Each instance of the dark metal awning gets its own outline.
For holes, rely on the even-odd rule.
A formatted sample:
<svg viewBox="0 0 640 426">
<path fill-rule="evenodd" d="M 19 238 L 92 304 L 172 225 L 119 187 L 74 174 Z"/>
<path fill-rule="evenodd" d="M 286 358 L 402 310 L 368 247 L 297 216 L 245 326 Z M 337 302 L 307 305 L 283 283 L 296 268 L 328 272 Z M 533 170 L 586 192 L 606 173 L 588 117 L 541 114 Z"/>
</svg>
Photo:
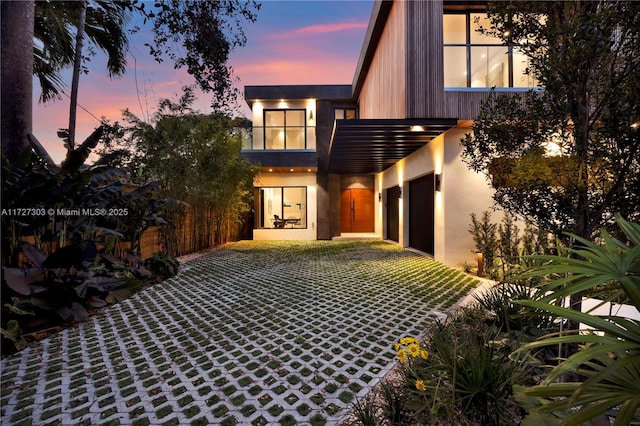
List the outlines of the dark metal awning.
<svg viewBox="0 0 640 426">
<path fill-rule="evenodd" d="M 381 172 L 425 145 L 436 137 L 457 125 L 457 119 L 415 119 L 370 119 L 336 120 L 334 126 L 330 144 L 329 159 L 329 172 L 345 174 L 365 174 Z"/>
</svg>

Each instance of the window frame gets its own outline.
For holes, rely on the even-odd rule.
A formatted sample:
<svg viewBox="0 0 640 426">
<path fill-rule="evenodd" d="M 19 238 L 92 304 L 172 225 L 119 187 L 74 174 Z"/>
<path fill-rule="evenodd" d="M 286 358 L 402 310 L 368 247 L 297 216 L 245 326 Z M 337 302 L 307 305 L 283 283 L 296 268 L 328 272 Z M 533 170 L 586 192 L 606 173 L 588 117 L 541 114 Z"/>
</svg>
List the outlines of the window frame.
<svg viewBox="0 0 640 426">
<path fill-rule="evenodd" d="M 335 118 L 336 114 L 338 111 L 342 112 L 343 119 L 348 119 L 350 118 L 346 118 L 347 114 L 347 111 L 352 111 L 354 112 L 354 116 L 353 120 L 358 118 L 358 111 L 357 107 L 337 107 L 335 108 L 334 109 L 334 119 L 338 119 L 339 118 Z"/>
<path fill-rule="evenodd" d="M 303 185 L 299 186 L 265 186 L 255 187 L 257 203 L 256 204 L 256 208 L 261 209 L 260 214 L 255 216 L 254 229 L 302 230 L 303 229 L 308 229 L 308 187 Z M 266 226 L 266 222 L 273 219 L 265 214 L 262 203 L 260 199 L 262 190 L 267 189 L 279 189 L 281 190 L 281 200 L 280 211 L 283 217 L 284 215 L 285 201 L 284 193 L 285 189 L 304 189 L 304 226 L 294 227 L 295 226 L 288 227 L 285 223 L 285 226 L 281 228 L 277 228 L 274 226 L 270 227 Z M 288 218 L 282 217 L 281 219 L 286 219 Z M 261 226 L 260 219 L 263 226 Z"/>
<path fill-rule="evenodd" d="M 443 54 L 446 47 L 465 47 L 466 71 L 466 84 L 464 87 L 448 86 L 443 87 L 448 90 L 465 89 L 473 89 L 484 90 L 492 88 L 480 86 L 476 87 L 471 86 L 472 80 L 472 71 L 471 56 L 472 48 L 477 47 L 507 47 L 508 81 L 508 86 L 495 87 L 498 89 L 520 89 L 524 88 L 528 89 L 535 88 L 526 86 L 520 87 L 514 87 L 513 62 L 513 52 L 514 44 L 502 42 L 493 44 L 487 43 L 483 43 L 471 44 L 471 14 L 487 14 L 486 10 L 445 10 L 443 13 L 443 20 L 445 15 L 461 15 L 465 16 L 465 33 L 466 43 L 445 43 L 443 38 Z M 443 78 L 445 71 L 443 68 Z"/>
<path fill-rule="evenodd" d="M 263 141 L 262 149 L 271 151 L 286 150 L 306 150 L 307 149 L 307 114 L 308 112 L 306 108 L 271 108 L 263 110 L 263 132 L 262 143 Z M 269 112 L 284 112 L 283 136 L 284 138 L 284 148 L 280 149 L 268 148 L 266 147 L 267 133 L 267 129 L 276 128 L 281 126 L 268 126 L 266 117 Z M 290 126 L 290 128 L 303 129 L 304 139 L 304 148 L 287 148 L 287 111 L 302 111 L 304 119 L 303 120 L 304 126 Z"/>
</svg>

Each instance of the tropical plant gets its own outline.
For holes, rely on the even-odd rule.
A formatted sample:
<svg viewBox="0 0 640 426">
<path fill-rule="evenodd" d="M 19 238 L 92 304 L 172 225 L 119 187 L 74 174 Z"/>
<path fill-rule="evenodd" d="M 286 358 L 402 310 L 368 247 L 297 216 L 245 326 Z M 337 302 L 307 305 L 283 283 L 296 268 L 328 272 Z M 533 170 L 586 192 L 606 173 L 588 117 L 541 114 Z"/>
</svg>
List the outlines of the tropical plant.
<svg viewBox="0 0 640 426">
<path fill-rule="evenodd" d="M 444 323 L 440 322 L 432 329 L 429 346 L 432 357 L 432 368 L 442 376 L 451 385 L 451 394 L 449 404 L 458 408 L 469 418 L 486 425 L 505 425 L 514 424 L 514 405 L 512 401 L 513 385 L 525 382 L 530 372 L 529 367 L 523 362 L 509 359 L 510 346 L 502 343 L 498 332 L 493 327 L 460 327 L 461 323 L 455 320 Z"/>
<path fill-rule="evenodd" d="M 88 167 L 83 164 L 100 139 L 103 129 L 99 128 L 85 141 L 67 153 L 67 157 L 60 166 L 56 165 L 46 151 L 35 138 L 30 137 L 30 149 L 23 152 L 17 161 L 10 164 L 2 155 L 2 283 L 3 335 L 14 343 L 16 350 L 26 343 L 21 334 L 70 321 L 80 321 L 88 317 L 87 309 L 102 307 L 109 303 L 117 303 L 142 287 L 142 281 L 151 279 L 151 273 L 144 268 L 142 259 L 137 257 L 141 235 L 148 226 L 163 221 L 157 215 L 163 203 L 153 198 L 155 183 L 127 190 L 121 181 L 127 178 L 126 170 L 99 166 Z M 129 243 L 130 249 L 121 250 L 121 242 Z M 111 253 L 117 253 L 121 258 L 114 257 Z M 3 350 L 11 347 L 3 344 Z"/>
<path fill-rule="evenodd" d="M 40 101 L 45 102 L 60 98 L 65 84 L 60 76 L 60 70 L 73 66 L 76 54 L 80 54 L 86 71 L 86 63 L 95 53 L 97 49 L 102 50 L 107 54 L 107 65 L 110 75 L 122 75 L 126 69 L 126 53 L 128 49 L 127 24 L 134 10 L 133 4 L 122 1 L 85 0 L 81 1 L 36 1 L 34 20 L 34 75 L 39 81 L 42 90 Z M 81 39 L 87 38 L 90 45 L 86 55 L 82 56 L 82 49 L 76 49 L 78 38 L 79 34 Z M 78 32 L 78 23 L 83 12 L 85 16 L 84 23 Z"/>
<path fill-rule="evenodd" d="M 52 1 L 27 0 L 18 2 L 2 2 L 1 72 L 2 76 L 2 150 L 11 164 L 28 145 L 27 135 L 32 134 L 32 104 L 33 78 L 23 71 L 31 68 L 43 88 L 43 100 L 56 99 L 65 84 L 59 73 L 63 68 L 83 62 L 76 70 L 89 71 L 86 62 L 95 51 L 93 47 L 85 54 L 80 48 L 86 39 L 96 48 L 108 53 L 107 67 L 111 75 L 119 75 L 125 71 L 128 39 L 126 24 L 131 14 L 137 13 L 153 27 L 154 38 L 147 45 L 150 54 L 160 63 L 167 56 L 173 61 L 175 68 L 186 67 L 203 90 L 214 93 L 213 105 L 216 109 L 233 108 L 237 92 L 233 86 L 232 70 L 227 64 L 230 51 L 245 44 L 244 23 L 255 21 L 259 4 L 254 1 L 227 0 L 214 2 L 161 0 L 151 3 L 136 0 L 114 1 L 110 0 Z M 73 143 L 74 136 L 71 122 L 68 139 Z M 82 10 L 86 10 L 84 26 L 79 18 Z"/>
<path fill-rule="evenodd" d="M 571 296 L 581 295 L 585 292 L 604 285 L 614 285 L 623 291 L 629 304 L 640 313 L 640 225 L 626 220 L 617 214 L 616 221 L 627 242 L 612 237 L 606 230 L 602 230 L 602 246 L 572 234 L 578 245 L 568 249 L 570 257 L 548 256 L 537 256 L 549 264 L 531 269 L 527 277 L 552 276 L 552 280 L 541 287 L 541 291 L 551 293 L 538 301 L 524 300 L 517 302 L 524 306 L 536 309 L 589 326 L 593 330 L 573 330 L 546 335 L 538 341 L 525 345 L 521 351 L 552 345 L 581 344 L 581 348 L 549 371 L 542 384 L 524 389 L 524 395 L 520 399 L 526 402 L 526 398 L 539 398 L 537 403 L 525 403 L 530 409 L 530 419 L 547 419 L 554 422 L 561 415 L 565 416 L 561 424 L 580 425 L 610 410 L 617 410 L 615 425 L 627 425 L 640 419 L 640 320 L 613 315 L 593 315 L 558 306 L 554 303 Z M 578 374 L 579 380 L 574 382 L 556 382 L 559 378 L 568 373 Z"/>
<path fill-rule="evenodd" d="M 100 257 L 92 241 L 78 241 L 70 245 L 60 248 L 48 255 L 26 242 L 21 249 L 26 259 L 22 268 L 2 266 L 3 276 L 3 320 L 6 324 L 3 334 L 14 343 L 15 349 L 20 350 L 26 342 L 21 334 L 23 330 L 29 332 L 65 323 L 85 320 L 89 316 L 87 309 L 103 307 L 110 303 L 116 303 L 129 296 L 142 287 L 141 279 L 150 275 L 146 270 L 139 268 L 121 268 L 122 273 L 117 273 L 117 268 L 106 268 L 98 262 Z"/>
<path fill-rule="evenodd" d="M 517 300 L 529 299 L 534 300 L 541 298 L 540 292 L 535 287 L 535 281 L 531 279 L 527 281 L 507 281 L 498 283 L 485 292 L 474 296 L 477 302 L 490 316 L 499 331 L 503 331 L 515 339 L 529 339 L 540 336 L 553 329 L 557 328 L 550 315 L 542 315 L 539 310 L 531 309 L 515 302 Z"/>
<path fill-rule="evenodd" d="M 23 349 L 27 346 L 27 342 L 23 335 L 23 331 L 19 324 L 18 320 L 10 320 L 6 322 L 6 328 L 0 328 L 0 334 L 4 340 L 5 338 L 12 343 L 15 349 L 19 351 Z"/>
<path fill-rule="evenodd" d="M 131 242 L 132 248 L 137 249 L 143 231 L 150 225 L 162 223 L 162 219 L 157 214 L 166 203 L 153 199 L 156 183 L 152 182 L 125 194 L 123 182 L 128 176 L 126 169 L 116 169 L 98 165 L 90 167 L 83 165 L 101 138 L 104 128 L 100 127 L 94 133 L 75 149 L 68 151 L 66 158 L 60 166 L 56 165 L 47 152 L 34 137 L 30 137 L 31 149 L 25 151 L 17 162 L 11 164 L 2 157 L 2 185 L 3 207 L 7 213 L 24 211 L 29 214 L 17 217 L 8 214 L 2 216 L 3 246 L 4 257 L 9 265 L 17 265 L 17 257 L 23 236 L 34 236 L 36 246 L 41 249 L 48 245 L 47 251 L 51 252 L 57 247 L 63 247 L 71 235 L 84 235 L 85 239 L 112 236 Z"/>
<path fill-rule="evenodd" d="M 151 257 L 145 260 L 145 265 L 154 275 L 162 278 L 163 279 L 169 278 L 176 275 L 179 271 L 180 263 L 174 258 L 163 253 L 159 252 L 158 253 L 154 253 Z"/>
</svg>

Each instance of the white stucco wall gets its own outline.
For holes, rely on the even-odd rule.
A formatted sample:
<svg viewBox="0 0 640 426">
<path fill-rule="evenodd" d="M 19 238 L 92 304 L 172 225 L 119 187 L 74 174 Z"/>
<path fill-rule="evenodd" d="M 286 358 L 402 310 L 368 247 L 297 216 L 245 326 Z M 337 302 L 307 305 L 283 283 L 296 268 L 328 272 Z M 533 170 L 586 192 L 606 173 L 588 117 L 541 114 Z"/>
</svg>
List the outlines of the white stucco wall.
<svg viewBox="0 0 640 426">
<path fill-rule="evenodd" d="M 254 187 L 270 186 L 268 187 L 280 186 L 284 187 L 291 186 L 305 186 L 307 189 L 307 229 L 253 229 L 253 240 L 313 240 L 317 239 L 317 232 L 316 228 L 317 220 L 317 208 L 316 177 L 315 173 L 261 173 L 254 182 Z"/>
<path fill-rule="evenodd" d="M 459 266 L 465 262 L 472 263 L 476 262 L 474 252 L 475 247 L 471 235 L 468 231 L 471 221 L 470 214 L 475 212 L 478 216 L 485 210 L 489 210 L 493 205 L 493 190 L 485 176 L 469 170 L 460 157 L 462 150 L 460 140 L 470 129 L 453 128 L 445 134 L 445 147 L 442 177 L 442 191 L 445 215 L 443 228 L 445 237 L 445 243 L 437 257 L 440 261 L 454 267 Z"/>
<path fill-rule="evenodd" d="M 430 142 L 422 148 L 376 176 L 376 192 L 383 194 L 383 199 L 376 210 L 376 234 L 385 236 L 384 205 L 384 190 L 398 185 L 402 186 L 402 200 L 400 204 L 400 225 L 399 246 L 408 247 L 408 209 L 403 208 L 408 199 L 408 182 L 424 175 L 432 173 L 441 175 L 441 192 L 435 192 L 434 209 L 434 258 L 455 268 L 465 262 L 475 262 L 473 240 L 468 231 L 470 222 L 470 213 L 479 214 L 493 205 L 492 197 L 493 191 L 484 176 L 470 171 L 460 158 L 461 149 L 460 140 L 470 129 L 454 128 Z"/>
<path fill-rule="evenodd" d="M 402 195 L 400 203 L 400 222 L 399 245 L 406 248 L 409 242 L 408 235 L 409 230 L 408 211 L 404 206 L 408 199 L 408 182 L 421 176 L 431 173 L 440 173 L 442 169 L 442 161 L 444 154 L 444 137 L 440 136 L 409 156 L 399 161 L 393 166 L 378 175 L 376 182 L 380 192 L 384 195 L 384 190 L 399 185 L 402 189 Z M 442 201 L 440 195 L 436 192 L 435 207 L 435 253 L 438 258 L 439 248 L 444 242 L 442 232 L 438 229 L 442 222 Z M 384 227 L 383 213 L 384 207 L 382 206 L 378 209 L 380 217 L 376 217 L 376 221 L 381 223 L 376 227 L 376 233 L 379 227 L 382 231 Z M 381 231 L 380 235 L 384 235 Z"/>
</svg>

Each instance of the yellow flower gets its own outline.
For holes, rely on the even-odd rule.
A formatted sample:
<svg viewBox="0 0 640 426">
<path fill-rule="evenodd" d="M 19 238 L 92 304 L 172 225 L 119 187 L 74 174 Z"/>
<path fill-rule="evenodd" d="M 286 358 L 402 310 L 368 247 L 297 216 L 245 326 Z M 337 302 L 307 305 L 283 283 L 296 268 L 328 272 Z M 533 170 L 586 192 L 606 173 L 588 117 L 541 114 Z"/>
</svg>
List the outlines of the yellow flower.
<svg viewBox="0 0 640 426">
<path fill-rule="evenodd" d="M 419 379 L 420 380 L 416 380 L 415 386 L 417 390 L 422 391 L 426 391 L 426 387 L 424 381 Z"/>
<path fill-rule="evenodd" d="M 425 350 L 421 350 L 420 353 L 421 358 L 425 360 L 427 360 L 429 355 L 427 351 Z"/>
<path fill-rule="evenodd" d="M 405 350 L 404 349 L 400 349 L 397 353 L 397 355 L 400 361 L 403 362 L 407 360 L 407 354 Z"/>
<path fill-rule="evenodd" d="M 414 357 L 418 357 L 420 354 L 420 348 L 418 344 L 416 343 L 411 343 L 408 347 L 408 351 L 411 356 Z"/>
<path fill-rule="evenodd" d="M 414 343 L 418 343 L 417 339 L 416 339 L 412 337 L 406 337 L 402 340 L 404 340 L 404 343 L 402 344 L 409 345 Z"/>
<path fill-rule="evenodd" d="M 401 344 L 400 343 L 396 343 L 394 346 L 395 351 L 398 352 L 400 349 L 401 348 Z"/>
<path fill-rule="evenodd" d="M 400 342 L 401 345 L 408 345 L 409 343 L 409 337 L 405 337 L 401 339 Z"/>
</svg>

